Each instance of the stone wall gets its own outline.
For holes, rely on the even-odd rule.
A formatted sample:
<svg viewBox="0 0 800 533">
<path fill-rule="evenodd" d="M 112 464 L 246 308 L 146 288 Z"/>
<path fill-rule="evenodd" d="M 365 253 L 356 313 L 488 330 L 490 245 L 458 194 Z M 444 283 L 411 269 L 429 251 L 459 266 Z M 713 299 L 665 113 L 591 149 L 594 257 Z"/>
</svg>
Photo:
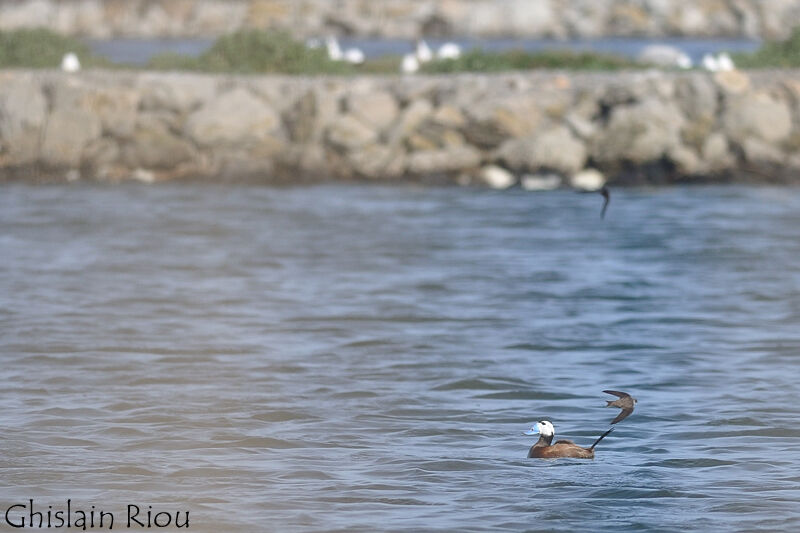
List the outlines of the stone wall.
<svg viewBox="0 0 800 533">
<path fill-rule="evenodd" d="M 528 184 L 577 181 L 598 170 L 617 183 L 740 179 L 800 182 L 800 71 L 706 73 L 702 71 L 680 72 L 572 73 L 542 72 L 487 75 L 334 77 L 230 76 L 177 73 L 83 71 L 74 75 L 53 71 L 0 71 L 0 179 L 93 179 L 112 182 L 130 179 L 149 181 L 185 178 L 293 183 L 323 180 L 431 180 L 504 186 L 524 179 Z"/>
<path fill-rule="evenodd" d="M 299 37 L 318 36 L 331 33 L 364 36 L 376 36 L 413 39 L 422 35 L 564 37 L 635 36 L 714 36 L 764 38 L 785 37 L 800 20 L 800 0 L 430 0 L 0 0 L 0 30 L 28 26 L 45 26 L 65 33 L 90 37 L 135 36 L 205 37 L 223 34 L 244 27 L 288 29 Z"/>
</svg>

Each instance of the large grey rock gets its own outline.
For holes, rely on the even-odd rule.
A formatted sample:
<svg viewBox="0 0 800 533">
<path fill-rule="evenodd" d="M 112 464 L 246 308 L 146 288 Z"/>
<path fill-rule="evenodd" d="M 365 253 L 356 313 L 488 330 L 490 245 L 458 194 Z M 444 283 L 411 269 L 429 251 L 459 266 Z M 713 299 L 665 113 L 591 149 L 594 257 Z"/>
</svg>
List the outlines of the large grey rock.
<svg viewBox="0 0 800 533">
<path fill-rule="evenodd" d="M 792 129 L 791 116 L 791 109 L 787 103 L 763 93 L 758 93 L 731 100 L 724 113 L 722 122 L 724 131 L 731 140 L 741 143 L 750 137 L 774 143 L 782 141 L 788 137 Z"/>
<path fill-rule="evenodd" d="M 570 127 L 571 131 L 577 135 L 581 139 L 589 139 L 597 132 L 597 124 L 589 119 L 576 112 L 574 113 L 569 113 L 565 118 L 566 124 Z"/>
<path fill-rule="evenodd" d="M 735 158 L 730 149 L 727 138 L 721 132 L 714 132 L 708 136 L 703 144 L 701 152 L 702 161 L 707 171 L 716 173 L 731 169 L 735 163 Z"/>
<path fill-rule="evenodd" d="M 185 130 L 192 140 L 203 146 L 235 146 L 240 147 L 253 144 L 268 137 L 275 135 L 281 128 L 280 116 L 264 102 L 243 88 L 236 88 L 219 96 L 189 116 L 186 123 Z"/>
<path fill-rule="evenodd" d="M 244 26 L 248 16 L 248 5 L 244 2 L 234 2 L 219 0 L 207 0 L 200 2 L 194 2 L 194 8 L 191 13 L 190 27 L 196 35 L 224 34 L 231 33 Z"/>
<path fill-rule="evenodd" d="M 353 116 L 348 114 L 341 117 L 329 126 L 327 132 L 327 139 L 330 144 L 336 148 L 342 150 L 350 150 L 362 147 L 372 143 L 377 139 L 377 132 L 369 127 Z"/>
<path fill-rule="evenodd" d="M 498 157 L 506 163 L 509 167 L 517 170 L 533 172 L 543 169 L 555 170 L 566 175 L 576 172 L 582 168 L 586 160 L 587 153 L 584 143 L 575 138 L 566 126 L 558 126 L 552 129 L 544 130 L 536 135 L 518 139 L 511 139 L 505 142 L 498 151 Z"/>
<path fill-rule="evenodd" d="M 526 0 L 473 0 L 462 7 L 461 16 L 458 21 L 458 30 L 467 34 L 478 35 L 535 35 L 551 37 L 563 37 L 565 33 L 556 7 L 549 2 L 533 2 Z M 442 2 L 445 6 L 453 2 Z"/>
<path fill-rule="evenodd" d="M 0 76 L 0 166 L 11 165 L 20 165 L 33 162 L 38 158 L 41 139 L 41 134 L 47 109 L 47 103 L 43 94 L 40 83 L 30 75 L 20 77 L 12 75 Z"/>
<path fill-rule="evenodd" d="M 290 139 L 296 142 L 305 143 L 311 140 L 314 134 L 317 111 L 317 100 L 313 91 L 308 91 L 293 104 L 288 110 L 283 113 L 283 120 L 286 125 Z"/>
<path fill-rule="evenodd" d="M 100 137 L 102 131 L 101 120 L 94 114 L 82 109 L 57 109 L 49 116 L 44 133 L 41 154 L 43 162 L 46 166 L 76 168 L 80 165 L 83 150 L 93 141 Z"/>
<path fill-rule="evenodd" d="M 101 137 L 89 143 L 82 153 L 82 166 L 89 167 L 96 170 L 100 168 L 107 167 L 120 163 L 120 158 L 121 150 L 117 141 L 110 137 Z"/>
<path fill-rule="evenodd" d="M 217 79 L 212 76 L 183 73 L 151 73 L 145 72 L 136 78 L 136 90 L 141 93 L 141 107 L 145 110 L 168 110 L 180 113 L 185 113 L 193 110 L 214 99 L 217 89 Z"/>
<path fill-rule="evenodd" d="M 704 73 L 693 73 L 677 79 L 675 83 L 675 91 L 678 104 L 689 120 L 707 119 L 712 118 L 716 115 L 718 104 L 718 91 L 713 81 L 709 75 Z"/>
<path fill-rule="evenodd" d="M 331 175 L 327 158 L 327 153 L 325 147 L 317 142 L 312 144 L 289 144 L 284 151 L 276 155 L 276 165 L 281 170 L 281 174 L 292 175 L 295 181 L 308 179 L 315 180 L 319 180 L 323 178 L 327 178 Z"/>
<path fill-rule="evenodd" d="M 668 158 L 682 175 L 698 175 L 704 172 L 706 168 L 698 154 L 692 149 L 683 145 L 676 145 L 669 149 L 667 153 Z"/>
<path fill-rule="evenodd" d="M 394 143 L 409 138 L 417 129 L 422 124 L 430 118 L 433 112 L 433 107 L 427 99 L 419 99 L 411 102 L 402 112 L 398 122 L 389 136 L 391 142 Z"/>
<path fill-rule="evenodd" d="M 113 88 L 104 88 L 92 92 L 86 104 L 86 109 L 97 114 L 101 121 L 104 131 L 116 136 L 124 137 L 131 134 L 137 119 L 140 100 L 140 94 L 136 90 L 125 87 L 117 87 Z"/>
<path fill-rule="evenodd" d="M 716 123 L 715 116 L 705 115 L 707 116 L 695 116 L 689 119 L 682 125 L 680 135 L 683 143 L 691 147 L 699 150 L 707 138 L 714 130 Z"/>
<path fill-rule="evenodd" d="M 658 159 L 680 143 L 680 131 L 684 120 L 679 108 L 674 104 L 652 98 L 638 104 L 617 107 L 612 112 L 608 125 L 595 135 L 591 148 L 591 155 L 596 161 L 616 164 L 624 160 L 636 163 L 647 163 Z"/>
<path fill-rule="evenodd" d="M 5 29 L 12 29 L 36 27 L 41 26 L 45 23 L 53 21 L 55 18 L 57 6 L 52 0 L 31 0 L 33 1 L 11 2 L 2 2 L 0 5 L 0 28 Z"/>
<path fill-rule="evenodd" d="M 121 180 L 125 175 L 129 173 L 129 169 L 120 162 L 121 150 L 117 140 L 111 137 L 101 137 L 89 143 L 82 153 L 81 171 L 99 180 L 116 182 Z"/>
<path fill-rule="evenodd" d="M 466 145 L 452 148 L 416 152 L 409 154 L 407 168 L 410 173 L 417 175 L 430 175 L 470 170 L 479 166 L 481 161 L 481 153 L 473 147 Z"/>
<path fill-rule="evenodd" d="M 344 90 L 336 86 L 331 87 L 330 84 L 326 84 L 314 87 L 316 118 L 314 128 L 314 133 L 312 138 L 316 140 L 323 139 L 327 131 L 327 128 L 338 120 L 342 113 L 343 102 L 344 98 L 343 94 Z"/>
<path fill-rule="evenodd" d="M 466 125 L 466 119 L 463 113 L 457 108 L 451 105 L 445 105 L 437 108 L 428 116 L 429 108 L 425 105 L 425 115 L 419 115 L 425 118 L 420 122 L 415 121 L 414 131 L 407 133 L 406 143 L 410 150 L 429 150 L 463 145 L 466 141 L 460 130 Z"/>
<path fill-rule="evenodd" d="M 481 100 L 475 102 L 473 106 L 466 109 L 468 117 L 468 124 L 464 129 L 464 135 L 469 142 L 481 148 L 495 148 L 509 138 L 526 136 L 535 131 L 542 117 L 542 111 L 539 103 L 534 95 L 519 95 L 514 97 L 498 98 L 485 101 Z"/>
<path fill-rule="evenodd" d="M 418 131 L 413 134 L 406 140 L 410 148 L 419 149 L 423 149 L 444 148 L 454 146 L 460 146 L 466 143 L 464 137 L 459 131 L 446 128 L 435 122 L 425 122 L 419 127 Z"/>
<path fill-rule="evenodd" d="M 715 73 L 713 77 L 716 84 L 721 91 L 727 95 L 740 95 L 748 92 L 751 88 L 751 82 L 748 74 L 739 70 L 733 70 L 731 71 L 722 71 Z"/>
<path fill-rule="evenodd" d="M 597 89 L 599 93 L 598 98 L 601 104 L 604 106 L 612 108 L 628 105 L 645 100 L 651 96 L 651 90 L 646 81 L 643 75 L 639 74 L 632 77 L 627 77 L 623 79 L 613 80 L 603 84 Z"/>
<path fill-rule="evenodd" d="M 196 151 L 190 143 L 178 137 L 169 130 L 165 122 L 155 117 L 144 116 L 138 123 L 123 151 L 123 161 L 131 168 L 141 167 L 149 169 L 172 169 L 197 157 Z"/>
<path fill-rule="evenodd" d="M 436 108 L 431 118 L 431 121 L 444 127 L 456 129 L 464 127 L 466 124 L 466 118 L 461 110 L 456 106 L 445 104 Z"/>
<path fill-rule="evenodd" d="M 742 151 L 747 162 L 758 164 L 768 164 L 779 165 L 784 163 L 786 159 L 786 155 L 775 145 L 767 142 L 761 139 L 751 137 L 744 140 L 742 144 Z"/>
<path fill-rule="evenodd" d="M 245 151 L 231 150 L 219 154 L 215 157 L 213 174 L 223 181 L 235 181 L 260 182 L 269 183 L 282 180 L 277 175 L 275 161 L 271 159 L 259 158 L 254 158 Z"/>
<path fill-rule="evenodd" d="M 399 115 L 399 107 L 394 97 L 389 92 L 379 90 L 363 94 L 351 94 L 347 99 L 347 110 L 355 117 L 377 131 L 381 131 L 392 125 Z"/>
<path fill-rule="evenodd" d="M 796 181 L 797 171 L 800 171 L 800 154 L 795 154 L 788 156 L 786 164 L 790 172 L 791 171 L 794 172 L 795 179 Z"/>
<path fill-rule="evenodd" d="M 119 137 L 127 137 L 132 133 L 138 116 L 140 97 L 139 91 L 122 83 L 117 85 L 93 84 L 89 81 L 78 78 L 63 78 L 58 80 L 51 86 L 52 106 L 54 110 L 80 108 L 96 116 L 100 119 L 104 132 Z"/>
<path fill-rule="evenodd" d="M 405 154 L 402 150 L 384 145 L 372 144 L 350 152 L 347 156 L 355 171 L 359 176 L 375 180 L 395 178 L 401 176 L 405 170 Z"/>
<path fill-rule="evenodd" d="M 550 37 L 565 37 L 565 31 L 561 23 L 558 6 L 551 2 L 531 2 L 527 0 L 508 0 L 506 5 L 500 10 L 506 22 L 511 27 L 496 28 L 501 31 L 490 30 L 484 34 L 497 35 L 506 34 L 523 35 L 532 33 Z"/>
<path fill-rule="evenodd" d="M 612 34 L 617 35 L 637 35 L 646 34 L 651 19 L 648 15 L 645 6 L 638 2 L 634 3 L 627 2 L 623 4 L 615 3 L 612 7 L 609 23 Z M 650 5 L 656 2 L 649 2 Z"/>
</svg>

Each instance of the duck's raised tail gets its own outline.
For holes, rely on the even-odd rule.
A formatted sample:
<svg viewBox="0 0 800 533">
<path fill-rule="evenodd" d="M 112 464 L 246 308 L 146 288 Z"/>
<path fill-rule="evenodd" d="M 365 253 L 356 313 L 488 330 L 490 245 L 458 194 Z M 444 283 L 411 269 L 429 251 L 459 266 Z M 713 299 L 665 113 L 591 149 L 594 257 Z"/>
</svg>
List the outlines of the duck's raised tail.
<svg viewBox="0 0 800 533">
<path fill-rule="evenodd" d="M 612 432 L 614 428 L 612 427 L 604 433 L 593 443 L 589 449 L 593 450 L 598 443 L 603 440 L 606 436 Z"/>
</svg>

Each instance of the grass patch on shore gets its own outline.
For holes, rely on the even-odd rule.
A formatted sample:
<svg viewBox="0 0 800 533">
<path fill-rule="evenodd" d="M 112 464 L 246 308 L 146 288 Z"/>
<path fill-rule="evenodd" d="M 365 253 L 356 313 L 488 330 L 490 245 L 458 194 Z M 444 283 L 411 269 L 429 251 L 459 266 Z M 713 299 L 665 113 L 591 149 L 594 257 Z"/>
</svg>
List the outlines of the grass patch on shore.
<svg viewBox="0 0 800 533">
<path fill-rule="evenodd" d="M 290 37 L 287 33 L 279 31 L 243 30 L 218 38 L 209 50 L 197 57 L 184 56 L 172 53 L 158 55 L 150 60 L 148 67 L 158 69 L 191 70 L 210 72 L 226 72 L 244 74 L 269 73 L 298 74 L 346 74 L 354 71 L 354 66 L 344 62 L 332 61 L 324 48 L 311 49 Z"/>
<path fill-rule="evenodd" d="M 368 60 L 360 66 L 330 59 L 325 48 L 310 49 L 283 31 L 243 30 L 219 38 L 209 50 L 196 58 L 174 54 L 162 54 L 154 57 L 147 66 L 154 69 L 187 70 L 210 72 L 228 72 L 245 74 L 272 73 L 313 75 L 318 74 L 395 74 L 400 72 L 401 57 L 397 56 L 386 56 Z M 489 72 L 540 69 L 604 70 L 615 70 L 625 68 L 642 68 L 639 64 L 621 57 L 590 52 L 548 51 L 534 53 L 522 51 L 492 52 L 473 50 L 465 53 L 459 59 L 437 60 L 422 65 L 421 71 L 426 73 Z"/>
<path fill-rule="evenodd" d="M 0 68 L 59 68 L 63 56 L 69 52 L 75 53 L 83 66 L 109 66 L 111 62 L 93 55 L 85 44 L 78 39 L 61 35 L 46 29 L 21 29 L 9 31 L 0 31 Z"/>
<path fill-rule="evenodd" d="M 575 52 L 564 50 L 543 51 L 534 53 L 518 50 L 499 52 L 487 52 L 480 50 L 472 50 L 463 54 L 460 58 L 454 59 L 435 61 L 423 65 L 422 71 L 430 73 L 484 72 L 543 69 L 592 70 L 614 70 L 636 68 L 642 68 L 641 64 L 625 58 L 612 55 L 589 52 Z"/>
<path fill-rule="evenodd" d="M 798 26 L 786 40 L 766 42 L 759 49 L 752 53 L 741 53 L 733 54 L 733 58 L 737 66 L 743 68 L 795 68 L 800 67 L 800 28 Z"/>
<path fill-rule="evenodd" d="M 145 67 L 151 69 L 246 74 L 261 74 L 274 73 L 300 75 L 400 74 L 401 56 L 387 56 L 371 59 L 360 65 L 330 59 L 325 48 L 310 48 L 282 31 L 242 30 L 220 37 L 206 52 L 196 57 L 172 53 L 161 54 L 153 57 Z M 469 50 L 457 59 L 435 60 L 421 66 L 422 73 L 493 72 L 544 69 L 592 70 L 615 70 L 625 68 L 642 68 L 637 63 L 621 57 L 590 52 L 546 51 L 532 53 L 519 50 L 496 52 Z M 22 29 L 0 33 L 0 68 L 58 68 L 64 55 L 69 52 L 77 54 L 83 67 L 124 68 L 137 68 L 130 65 L 115 64 L 104 58 L 92 54 L 88 46 L 78 39 L 61 35 L 46 29 Z"/>
<path fill-rule="evenodd" d="M 330 59 L 325 48 L 310 49 L 282 31 L 242 30 L 219 38 L 209 50 L 196 58 L 173 54 L 163 54 L 153 58 L 147 67 L 157 69 L 190 70 L 210 72 L 305 74 L 353 74 L 357 73 L 386 74 L 400 73 L 401 58 L 397 56 L 386 56 L 368 60 L 360 66 Z M 480 50 L 470 50 L 457 59 L 435 60 L 422 65 L 421 71 L 426 73 L 489 72 L 540 69 L 604 70 L 615 70 L 625 68 L 642 68 L 639 64 L 625 58 L 592 52 L 546 51 L 534 53 L 517 50 L 502 52 L 488 52 Z"/>
</svg>

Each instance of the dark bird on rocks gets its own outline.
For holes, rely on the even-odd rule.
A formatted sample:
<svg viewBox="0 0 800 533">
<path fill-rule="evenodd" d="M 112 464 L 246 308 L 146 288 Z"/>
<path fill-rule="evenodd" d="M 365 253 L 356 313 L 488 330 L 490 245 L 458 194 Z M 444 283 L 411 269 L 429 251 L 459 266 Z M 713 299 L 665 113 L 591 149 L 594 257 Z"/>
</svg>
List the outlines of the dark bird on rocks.
<svg viewBox="0 0 800 533">
<path fill-rule="evenodd" d="M 604 200 L 603 206 L 601 212 L 601 219 L 604 219 L 605 214 L 610 201 L 610 193 L 609 189 L 604 185 L 598 192 L 603 196 Z"/>
<path fill-rule="evenodd" d="M 607 407 L 616 407 L 621 408 L 621 411 L 614 420 L 612 420 L 611 424 L 615 424 L 626 418 L 634 411 L 634 407 L 637 402 L 637 400 L 625 392 L 610 390 L 605 390 L 602 392 L 616 396 L 620 399 L 612 401 L 607 401 Z"/>
</svg>

